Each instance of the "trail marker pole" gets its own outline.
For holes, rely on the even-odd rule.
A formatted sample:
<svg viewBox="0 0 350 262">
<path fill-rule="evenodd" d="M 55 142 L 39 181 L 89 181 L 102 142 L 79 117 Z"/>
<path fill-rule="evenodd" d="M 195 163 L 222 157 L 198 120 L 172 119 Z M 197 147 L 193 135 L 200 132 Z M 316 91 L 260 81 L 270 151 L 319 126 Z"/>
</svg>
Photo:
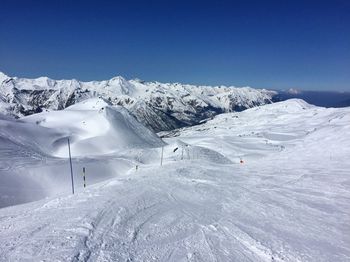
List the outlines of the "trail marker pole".
<svg viewBox="0 0 350 262">
<path fill-rule="evenodd" d="M 160 164 L 162 167 L 163 160 L 163 156 L 164 146 L 162 146 L 161 157 L 161 164 Z"/>
<path fill-rule="evenodd" d="M 85 171 L 85 167 L 83 167 L 83 175 L 84 189 L 86 186 L 86 180 Z"/>
<path fill-rule="evenodd" d="M 70 166 L 71 178 L 72 190 L 72 194 L 74 194 L 74 185 L 73 172 L 72 163 L 71 156 L 70 141 L 68 137 L 68 144 L 69 154 Z"/>
</svg>

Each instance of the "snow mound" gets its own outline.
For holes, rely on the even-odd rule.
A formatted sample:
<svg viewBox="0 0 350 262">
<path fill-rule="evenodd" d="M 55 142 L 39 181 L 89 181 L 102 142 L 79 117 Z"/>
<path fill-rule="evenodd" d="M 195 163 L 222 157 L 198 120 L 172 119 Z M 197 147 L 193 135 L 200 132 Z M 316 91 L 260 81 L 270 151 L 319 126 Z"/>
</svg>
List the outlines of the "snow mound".
<svg viewBox="0 0 350 262">
<path fill-rule="evenodd" d="M 101 98 L 91 98 L 93 99 L 88 99 L 81 102 L 77 104 L 75 104 L 65 109 L 66 110 L 99 110 L 104 107 L 112 105 L 109 102 Z"/>
<path fill-rule="evenodd" d="M 256 108 L 250 109 L 248 110 L 254 110 L 262 112 L 266 112 L 268 111 L 276 113 L 294 113 L 309 109 L 315 108 L 315 106 L 307 103 L 307 102 L 301 99 L 291 99 L 284 101 L 262 106 Z"/>
<path fill-rule="evenodd" d="M 61 111 L 45 112 L 16 120 L 0 114 L 0 207 L 24 203 L 63 193 L 70 190 L 70 171 L 68 163 L 68 151 L 67 142 L 70 137 L 74 177 L 77 182 L 76 189 L 81 191 L 81 174 L 83 167 L 86 168 L 88 185 L 100 182 L 125 172 L 132 167 L 139 152 L 145 152 L 145 161 L 153 157 L 148 153 L 164 144 L 162 140 L 132 117 L 126 109 L 118 106 L 114 107 L 104 100 L 96 98 L 81 102 Z"/>
<path fill-rule="evenodd" d="M 156 135 L 141 124 L 124 108 L 119 106 L 111 106 L 105 100 L 98 98 L 93 98 L 74 105 L 62 111 L 55 111 L 42 113 L 23 118 L 24 121 L 35 123 L 41 126 L 62 131 L 62 136 L 51 143 L 57 150 L 52 154 L 59 157 L 67 157 L 67 138 L 70 138 L 72 154 L 74 156 L 80 156 L 110 154 L 114 152 L 131 148 L 149 148 L 161 146 L 164 143 Z"/>
</svg>

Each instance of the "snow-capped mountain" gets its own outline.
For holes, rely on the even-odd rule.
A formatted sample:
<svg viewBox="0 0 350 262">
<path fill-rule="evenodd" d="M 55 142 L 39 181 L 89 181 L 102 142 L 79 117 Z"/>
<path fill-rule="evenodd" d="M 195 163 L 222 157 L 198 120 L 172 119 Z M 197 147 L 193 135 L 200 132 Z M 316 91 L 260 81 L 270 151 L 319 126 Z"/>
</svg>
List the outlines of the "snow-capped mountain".
<svg viewBox="0 0 350 262">
<path fill-rule="evenodd" d="M 267 90 L 260 90 L 247 87 L 240 88 L 221 86 L 201 86 L 173 83 L 146 82 L 138 80 L 127 80 L 119 76 L 109 80 L 101 81 L 82 82 L 74 79 L 70 80 L 55 80 L 45 77 L 33 79 L 10 77 L 0 72 L 0 113 L 19 117 L 47 110 L 60 110 L 88 98 L 101 97 L 114 105 L 120 105 L 125 107 L 141 122 L 148 127 L 157 132 L 200 123 L 203 120 L 224 112 L 240 111 L 256 106 L 271 103 L 276 92 Z"/>
</svg>

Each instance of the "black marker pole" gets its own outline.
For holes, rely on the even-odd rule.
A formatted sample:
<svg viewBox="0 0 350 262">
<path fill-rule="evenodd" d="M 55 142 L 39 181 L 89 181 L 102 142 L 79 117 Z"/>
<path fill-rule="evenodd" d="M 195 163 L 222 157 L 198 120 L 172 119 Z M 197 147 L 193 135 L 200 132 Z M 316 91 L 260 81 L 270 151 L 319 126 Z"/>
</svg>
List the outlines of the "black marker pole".
<svg viewBox="0 0 350 262">
<path fill-rule="evenodd" d="M 72 194 L 74 194 L 74 183 L 73 174 L 72 163 L 71 156 L 70 141 L 68 137 L 68 146 L 69 152 L 70 168 L 71 176 L 72 190 Z"/>
<path fill-rule="evenodd" d="M 85 171 L 85 167 L 83 167 L 83 175 L 84 189 L 86 186 L 86 182 Z"/>
</svg>

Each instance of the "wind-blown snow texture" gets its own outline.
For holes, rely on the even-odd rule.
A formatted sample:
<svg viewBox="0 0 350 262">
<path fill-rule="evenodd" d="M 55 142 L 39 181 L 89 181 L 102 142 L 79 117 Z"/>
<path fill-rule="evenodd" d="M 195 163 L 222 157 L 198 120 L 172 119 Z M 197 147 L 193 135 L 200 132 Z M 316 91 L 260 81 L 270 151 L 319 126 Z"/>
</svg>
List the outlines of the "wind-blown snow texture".
<svg viewBox="0 0 350 262">
<path fill-rule="evenodd" d="M 51 197 L 23 205 L 0 209 L 0 261 L 30 260 L 65 261 L 291 261 L 349 261 L 350 255 L 350 162 L 350 108 L 329 109 L 312 106 L 301 100 L 291 100 L 250 109 L 243 112 L 222 114 L 204 124 L 161 134 L 165 139 L 163 167 L 160 167 L 161 143 L 150 134 L 145 134 L 143 148 L 117 148 L 113 154 L 106 154 L 105 150 L 83 156 L 82 151 L 73 158 L 76 183 L 81 184 L 80 171 L 83 166 L 87 166 L 87 177 L 89 186 L 85 189 L 80 186 L 74 196 L 59 191 L 59 197 L 53 195 L 55 177 L 62 177 L 60 187 L 70 189 L 69 179 L 63 182 L 63 177 L 69 177 L 68 159 L 52 157 L 58 144 L 41 144 L 45 141 L 54 141 L 67 133 L 76 137 L 76 149 L 80 149 L 86 132 L 90 144 L 101 135 L 88 124 L 86 129 L 79 125 L 84 112 L 100 123 L 105 123 L 107 118 L 111 130 L 103 134 L 108 138 L 111 133 L 124 139 L 128 139 L 126 131 L 113 129 L 115 119 L 101 112 L 101 117 L 90 107 L 95 104 L 106 107 L 103 100 L 92 100 L 63 111 L 75 118 L 75 110 L 80 112 L 76 125 L 67 124 L 64 119 L 53 118 L 56 112 L 46 113 L 34 118 L 29 117 L 16 122 L 1 117 L 1 176 L 6 172 L 17 180 L 16 172 L 20 169 L 31 167 L 41 161 L 46 162 L 46 167 L 30 173 L 29 182 L 38 177 L 41 186 L 50 185 L 45 195 Z M 93 185 L 89 184 L 90 176 L 104 180 Z M 37 132 L 40 138 L 30 140 L 29 132 Z M 16 188 L 17 192 L 22 192 L 22 188 Z M 120 108 L 110 109 L 119 112 Z M 8 166 L 3 167 L 4 159 Z"/>
<path fill-rule="evenodd" d="M 255 106 L 270 103 L 276 92 L 272 91 L 252 89 L 248 87 L 240 88 L 220 86 L 202 86 L 186 85 L 177 83 L 167 84 L 156 82 L 145 82 L 138 80 L 126 80 L 120 76 L 104 81 L 83 82 L 75 80 L 53 80 L 46 77 L 42 77 L 35 79 L 29 79 L 13 77 L 9 77 L 0 72 L 0 113 L 13 115 L 18 117 L 28 115 L 46 110 L 60 110 L 91 97 L 101 97 L 113 104 L 124 106 L 142 123 L 155 131 L 171 130 L 175 128 L 196 124 L 202 120 L 224 112 L 240 111 Z"/>
</svg>

